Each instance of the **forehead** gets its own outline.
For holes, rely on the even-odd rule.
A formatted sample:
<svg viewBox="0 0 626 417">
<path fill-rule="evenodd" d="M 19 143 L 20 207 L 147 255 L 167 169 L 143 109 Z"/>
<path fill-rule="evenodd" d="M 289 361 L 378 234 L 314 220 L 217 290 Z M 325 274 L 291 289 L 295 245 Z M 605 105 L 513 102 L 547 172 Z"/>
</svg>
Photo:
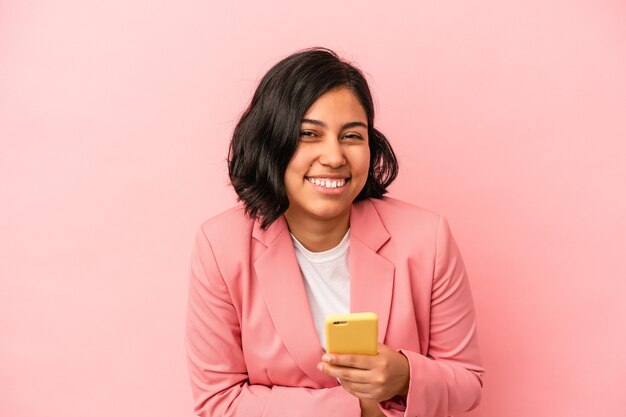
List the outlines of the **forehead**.
<svg viewBox="0 0 626 417">
<path fill-rule="evenodd" d="M 315 119 L 337 119 L 355 121 L 367 122 L 367 116 L 364 108 L 352 90 L 346 87 L 341 87 L 326 92 L 317 99 L 307 110 L 304 115 L 304 118 Z"/>
</svg>

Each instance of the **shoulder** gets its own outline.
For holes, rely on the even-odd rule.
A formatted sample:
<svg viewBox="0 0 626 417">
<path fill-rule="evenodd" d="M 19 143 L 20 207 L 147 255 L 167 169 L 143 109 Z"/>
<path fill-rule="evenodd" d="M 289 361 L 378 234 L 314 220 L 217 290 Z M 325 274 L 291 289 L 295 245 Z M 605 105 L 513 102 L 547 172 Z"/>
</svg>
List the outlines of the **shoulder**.
<svg viewBox="0 0 626 417">
<path fill-rule="evenodd" d="M 213 278 L 220 276 L 225 280 L 228 287 L 229 277 L 236 277 L 245 265 L 249 264 L 250 250 L 250 245 L 253 227 L 255 222 L 247 216 L 243 205 L 239 204 L 204 221 L 196 231 L 194 252 L 195 260 L 202 265 L 201 271 L 212 271 L 208 278 Z"/>
<path fill-rule="evenodd" d="M 401 224 L 405 226 L 410 225 L 436 225 L 441 217 L 440 215 L 426 208 L 416 205 L 391 197 L 384 197 L 380 199 L 371 199 L 369 200 L 382 220 L 385 224 Z"/>
<path fill-rule="evenodd" d="M 384 227 L 395 242 L 410 246 L 415 245 L 423 247 L 429 247 L 434 246 L 440 229 L 446 222 L 445 218 L 429 209 L 394 198 L 390 197 L 385 197 L 380 199 L 372 199 L 368 200 L 375 211 Z"/>
<path fill-rule="evenodd" d="M 247 216 L 243 204 L 239 204 L 204 221 L 199 228 L 198 233 L 203 235 L 208 241 L 216 243 L 235 243 L 234 241 L 238 239 L 243 240 L 249 240 L 253 230 L 254 220 Z"/>
</svg>

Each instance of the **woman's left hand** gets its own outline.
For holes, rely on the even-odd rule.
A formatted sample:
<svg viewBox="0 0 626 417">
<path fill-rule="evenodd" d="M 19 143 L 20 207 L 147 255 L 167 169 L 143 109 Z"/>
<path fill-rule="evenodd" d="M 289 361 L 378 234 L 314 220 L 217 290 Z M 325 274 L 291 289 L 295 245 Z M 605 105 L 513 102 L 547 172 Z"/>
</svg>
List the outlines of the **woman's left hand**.
<svg viewBox="0 0 626 417">
<path fill-rule="evenodd" d="M 397 395 L 406 396 L 409 385 L 409 366 L 408 359 L 402 354 L 383 344 L 378 344 L 378 354 L 374 355 L 342 354 L 323 354 L 322 361 L 318 365 L 318 369 L 329 376 L 338 378 L 342 386 L 350 393 L 359 399 L 373 400 L 379 402 L 390 399 Z"/>
</svg>

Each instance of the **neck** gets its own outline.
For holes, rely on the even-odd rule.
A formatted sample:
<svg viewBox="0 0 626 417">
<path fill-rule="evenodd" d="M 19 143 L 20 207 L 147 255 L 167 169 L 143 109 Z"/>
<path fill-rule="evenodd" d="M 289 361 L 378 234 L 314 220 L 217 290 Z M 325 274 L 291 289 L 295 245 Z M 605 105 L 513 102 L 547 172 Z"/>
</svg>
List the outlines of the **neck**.
<svg viewBox="0 0 626 417">
<path fill-rule="evenodd" d="M 303 246 L 310 251 L 315 252 L 322 252 L 336 247 L 342 240 L 349 228 L 349 212 L 339 218 L 330 220 L 321 220 L 306 218 L 302 216 L 295 216 L 287 211 L 285 214 L 285 218 L 289 227 L 290 231 Z"/>
</svg>

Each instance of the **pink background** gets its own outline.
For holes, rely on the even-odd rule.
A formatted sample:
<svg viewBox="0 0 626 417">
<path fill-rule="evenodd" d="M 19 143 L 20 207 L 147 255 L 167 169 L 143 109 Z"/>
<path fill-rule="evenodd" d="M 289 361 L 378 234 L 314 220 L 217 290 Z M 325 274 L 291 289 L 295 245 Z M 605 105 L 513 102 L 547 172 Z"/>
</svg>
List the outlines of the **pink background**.
<svg viewBox="0 0 626 417">
<path fill-rule="evenodd" d="M 382 9 L 367 8 L 362 1 L 273 2 L 141 1 L 0 1 L 0 415 L 10 417 L 191 416 L 192 405 L 185 364 L 183 334 L 189 257 L 194 233 L 201 221 L 236 202 L 227 184 L 225 160 L 229 135 L 262 74 L 277 60 L 300 48 L 317 45 L 330 46 L 365 69 L 375 94 L 379 128 L 389 136 L 401 161 L 401 173 L 390 194 L 447 215 L 465 258 L 477 307 L 480 337 L 487 373 L 482 405 L 470 416 L 605 416 L 622 414 L 626 405 L 626 262 L 626 1 L 400 1 Z"/>
</svg>

